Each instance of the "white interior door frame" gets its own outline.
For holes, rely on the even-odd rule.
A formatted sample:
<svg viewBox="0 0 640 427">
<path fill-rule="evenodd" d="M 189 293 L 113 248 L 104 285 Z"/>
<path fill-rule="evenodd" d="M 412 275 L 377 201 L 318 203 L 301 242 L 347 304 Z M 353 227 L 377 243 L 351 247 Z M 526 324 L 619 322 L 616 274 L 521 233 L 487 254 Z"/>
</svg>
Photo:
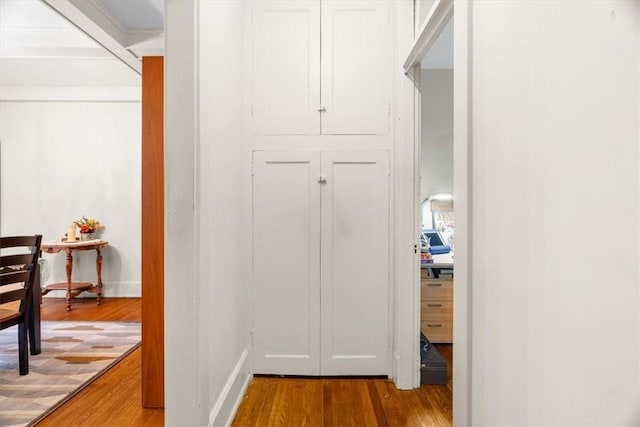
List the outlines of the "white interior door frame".
<svg viewBox="0 0 640 427">
<path fill-rule="evenodd" d="M 462 426 L 471 425 L 471 389 L 472 315 L 471 310 L 472 292 L 471 273 L 472 261 L 471 254 L 472 232 L 471 176 L 472 158 L 472 26 L 472 1 L 436 0 L 425 20 L 403 65 L 406 74 L 419 88 L 420 80 L 414 75 L 416 70 L 420 70 L 420 63 L 450 19 L 454 19 L 454 183 L 456 237 L 454 303 L 453 362 L 456 372 L 453 382 L 453 415 L 454 425 Z M 421 144 L 420 133 L 420 109 L 416 107 L 414 119 L 417 127 L 414 140 L 415 161 L 419 162 Z M 420 205 L 419 190 L 413 193 L 417 195 L 411 208 L 416 209 Z M 416 175 L 414 185 L 419 189 L 420 177 Z M 414 285 L 417 289 L 420 285 L 418 273 Z M 419 271 L 419 260 L 414 268 Z"/>
<path fill-rule="evenodd" d="M 454 8 L 454 0 L 436 0 L 426 17 L 422 26 L 419 30 L 415 39 L 412 47 L 403 65 L 406 74 L 411 75 L 422 60 L 424 56 L 434 44 L 438 37 L 452 17 Z"/>
</svg>

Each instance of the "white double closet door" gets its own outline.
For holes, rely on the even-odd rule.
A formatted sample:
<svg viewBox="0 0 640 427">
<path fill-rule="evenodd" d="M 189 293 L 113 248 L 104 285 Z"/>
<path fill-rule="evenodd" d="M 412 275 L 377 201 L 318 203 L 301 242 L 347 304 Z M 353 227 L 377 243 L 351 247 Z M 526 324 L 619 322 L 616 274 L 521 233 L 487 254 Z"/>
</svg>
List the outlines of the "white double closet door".
<svg viewBox="0 0 640 427">
<path fill-rule="evenodd" d="M 311 375 L 389 375 L 389 291 L 389 176 L 388 153 L 384 151 L 331 152 L 291 151 L 255 151 L 253 158 L 253 223 L 252 238 L 253 286 L 252 371 L 261 374 Z"/>
</svg>

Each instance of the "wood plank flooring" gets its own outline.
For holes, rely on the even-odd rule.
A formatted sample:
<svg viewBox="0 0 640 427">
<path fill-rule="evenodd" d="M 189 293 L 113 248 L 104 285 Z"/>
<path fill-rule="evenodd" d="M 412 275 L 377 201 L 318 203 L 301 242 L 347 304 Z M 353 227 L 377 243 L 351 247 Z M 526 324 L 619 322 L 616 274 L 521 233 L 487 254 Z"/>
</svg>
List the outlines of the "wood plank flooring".
<svg viewBox="0 0 640 427">
<path fill-rule="evenodd" d="M 261 377 L 255 376 L 239 409 L 233 424 L 238 427 L 259 426 L 438 426 L 451 426 L 452 422 L 451 390 L 446 386 L 427 386 L 418 390 L 404 391 L 398 390 L 390 380 L 384 379 L 332 378 L 289 378 Z"/>
<path fill-rule="evenodd" d="M 318 378 L 263 376 L 254 377 L 237 412 L 233 426 L 238 427 L 283 426 L 337 427 L 348 426 L 358 427 L 391 426 L 405 427 L 422 426 L 452 426 L 452 356 L 453 346 L 449 344 L 436 344 L 435 346 L 447 362 L 449 381 L 447 385 L 439 386 L 423 386 L 417 390 L 398 390 L 391 380 L 376 378 Z"/>
<path fill-rule="evenodd" d="M 141 349 L 139 348 L 133 352 L 87 387 L 40 422 L 36 426 L 94 426 L 98 427 L 117 426 L 138 426 L 159 427 L 164 426 L 164 409 L 143 409 L 141 403 Z M 64 320 L 75 321 L 84 320 L 107 321 L 141 321 L 141 300 L 120 298 L 116 299 L 103 299 L 102 304 L 97 306 L 94 299 L 77 298 L 72 301 L 72 310 L 67 313 L 65 299 L 43 298 L 42 315 L 43 320 Z"/>
<path fill-rule="evenodd" d="M 141 299 L 137 298 L 106 298 L 102 300 L 101 305 L 96 305 L 96 299 L 92 298 L 74 298 L 72 301 L 72 311 L 66 311 L 66 303 L 64 298 L 43 298 L 43 302 L 41 306 L 41 316 L 43 320 L 57 320 L 80 321 L 84 320 L 103 321 L 124 321 L 141 322 Z"/>
<path fill-rule="evenodd" d="M 367 378 L 309 378 L 255 377 L 249 387 L 233 423 L 235 427 L 309 426 L 316 427 L 352 426 L 357 427 L 394 426 L 402 427 L 425 426 L 452 426 L 452 403 L 451 382 L 446 386 L 424 386 L 417 390 L 404 391 L 396 389 L 391 380 Z M 129 426 L 162 427 L 164 423 L 164 409 L 142 409 L 141 404 L 141 350 L 137 349 L 110 370 L 39 423 L 38 426 Z M 43 320 L 108 320 L 141 321 L 141 303 L 139 299 L 104 299 L 101 306 L 96 306 L 94 299 L 74 299 L 71 312 L 66 312 L 64 299 L 45 298 L 42 307 Z M 451 367 L 452 345 L 435 345 Z"/>
<path fill-rule="evenodd" d="M 451 389 L 447 386 L 424 386 L 417 390 L 403 391 L 397 389 L 391 380 L 368 378 L 318 378 L 264 377 L 256 376 L 250 385 L 233 423 L 234 427 L 267 426 L 351 426 L 355 427 L 380 426 L 452 426 L 452 402 Z"/>
</svg>

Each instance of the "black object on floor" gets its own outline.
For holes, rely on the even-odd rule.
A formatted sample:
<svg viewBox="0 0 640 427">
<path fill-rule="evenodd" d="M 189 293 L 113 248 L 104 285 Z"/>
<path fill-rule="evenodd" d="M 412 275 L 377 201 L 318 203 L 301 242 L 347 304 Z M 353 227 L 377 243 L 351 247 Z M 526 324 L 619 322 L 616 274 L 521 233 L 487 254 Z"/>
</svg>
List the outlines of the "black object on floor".
<svg viewBox="0 0 640 427">
<path fill-rule="evenodd" d="M 448 381 L 447 366 L 446 362 L 437 350 L 434 345 L 430 343 L 425 335 L 421 331 L 420 337 L 421 369 L 420 367 L 421 376 L 420 385 L 446 385 Z"/>
</svg>

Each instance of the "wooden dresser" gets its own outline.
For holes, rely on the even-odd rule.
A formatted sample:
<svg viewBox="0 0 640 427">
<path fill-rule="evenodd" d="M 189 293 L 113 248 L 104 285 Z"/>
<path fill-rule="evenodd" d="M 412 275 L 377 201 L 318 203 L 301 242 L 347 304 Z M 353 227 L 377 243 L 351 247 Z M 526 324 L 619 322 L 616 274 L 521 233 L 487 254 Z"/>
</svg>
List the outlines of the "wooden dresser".
<svg viewBox="0 0 640 427">
<path fill-rule="evenodd" d="M 453 321 L 453 279 L 449 278 L 443 279 L 429 278 L 427 272 L 424 268 L 421 272 L 421 330 L 431 343 L 452 343 Z"/>
</svg>

